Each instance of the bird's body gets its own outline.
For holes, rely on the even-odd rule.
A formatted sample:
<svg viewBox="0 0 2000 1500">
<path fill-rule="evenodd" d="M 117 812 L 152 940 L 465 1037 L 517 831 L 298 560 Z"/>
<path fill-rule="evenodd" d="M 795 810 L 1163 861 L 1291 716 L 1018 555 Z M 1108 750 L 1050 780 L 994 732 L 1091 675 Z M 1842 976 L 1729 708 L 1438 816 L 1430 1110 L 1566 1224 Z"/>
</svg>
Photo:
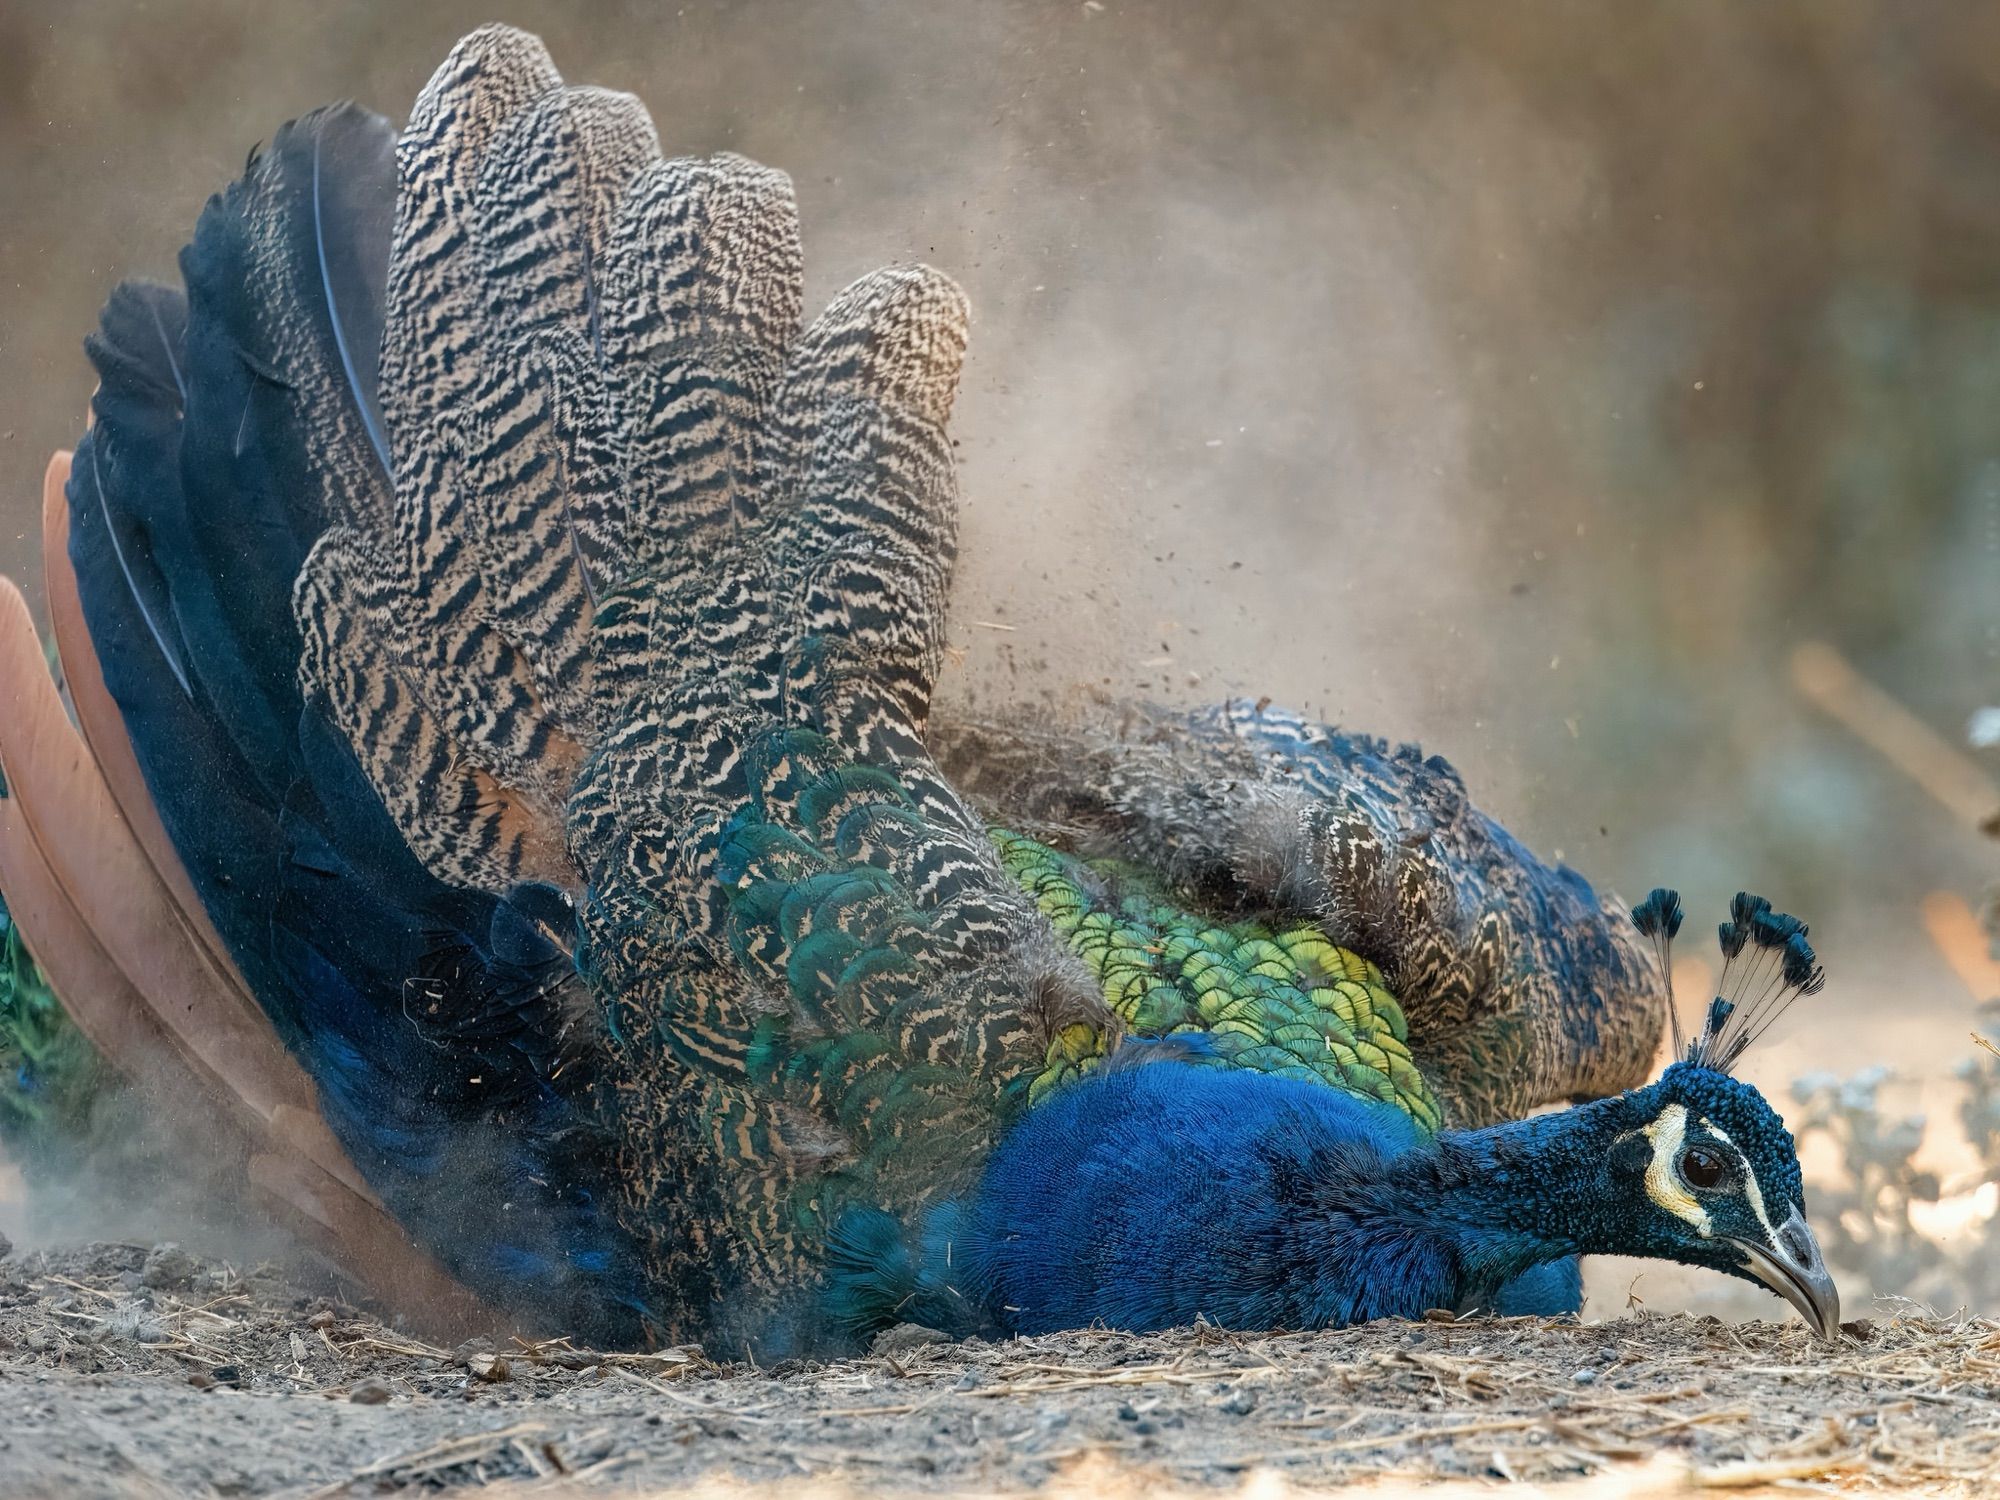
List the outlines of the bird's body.
<svg viewBox="0 0 2000 1500">
<path fill-rule="evenodd" d="M 767 1352 L 838 1345 L 914 1312 L 961 1331 L 1120 1323 L 1324 1324 L 1435 1307 L 1575 1308 L 1577 1252 L 1630 1248 L 1743 1271 L 1743 1222 L 1674 1196 L 1662 1122 L 1710 1097 L 1689 1067 L 1640 1092 L 1659 1034 L 1664 978 L 1622 913 L 1478 814 L 1449 765 L 1258 705 L 1196 713 L 1132 708 L 1076 728 L 934 722 L 958 501 L 946 424 L 965 341 L 964 299 L 939 272 L 903 265 L 863 278 L 802 330 L 797 224 L 786 179 L 743 159 L 663 160 L 636 100 L 564 85 L 532 37 L 488 27 L 454 49 L 401 133 L 348 105 L 291 124 L 207 210 L 182 261 L 187 290 L 121 287 L 93 341 L 96 421 L 49 498 L 51 615 L 88 752 L 71 758 L 54 690 L 23 667 L 25 612 L 0 620 L 15 722 L 0 722 L 0 880 L 72 1009 L 113 1056 L 222 1101 L 258 1181 L 386 1282 L 435 1288 L 435 1268 L 525 1321 L 615 1342 L 699 1336 Z M 1772 1179 L 1760 1234 L 1801 1211 L 1795 1164 L 1726 1077 L 1744 1180 Z M 1529 1122 L 1539 1104 L 1618 1095 Z"/>
<path fill-rule="evenodd" d="M 1512 1174 L 1531 1172 L 1588 1122 L 1569 1113 L 1432 1138 L 1394 1107 L 1288 1078 L 1235 1079 L 1187 1064 L 1159 1062 L 1120 1071 L 1031 1115 L 997 1154 L 963 1232 L 967 1254 L 1012 1329 L 1039 1333 L 1103 1320 L 1136 1330 L 1185 1325 L 1202 1316 L 1227 1328 L 1338 1326 L 1383 1317 L 1419 1317 L 1428 1309 L 1492 1310 L 1515 1279 L 1586 1249 L 1576 1228 L 1534 1201 Z M 1177 1268 L 1165 1282 L 1143 1273 L 1155 1260 Z"/>
<path fill-rule="evenodd" d="M 1429 1309 L 1576 1311 L 1573 1256 L 1636 1251 L 1616 1160 L 1619 1140 L 1637 1136 L 1676 1093 L 1674 1076 L 1649 1089 L 1483 1129 L 1426 1134 L 1396 1107 L 1280 1076 L 1246 1078 L 1162 1060 L 1109 1071 L 1032 1113 L 1001 1147 L 956 1231 L 955 1253 L 972 1267 L 967 1282 L 984 1290 L 993 1320 L 1015 1332 L 1045 1332 L 1102 1320 L 1135 1330 L 1185 1325 L 1200 1316 L 1230 1328 L 1338 1326 L 1383 1317 L 1418 1317 Z M 1170 1278 L 1148 1273 L 1160 1263 L 1175 1268 Z"/>
</svg>

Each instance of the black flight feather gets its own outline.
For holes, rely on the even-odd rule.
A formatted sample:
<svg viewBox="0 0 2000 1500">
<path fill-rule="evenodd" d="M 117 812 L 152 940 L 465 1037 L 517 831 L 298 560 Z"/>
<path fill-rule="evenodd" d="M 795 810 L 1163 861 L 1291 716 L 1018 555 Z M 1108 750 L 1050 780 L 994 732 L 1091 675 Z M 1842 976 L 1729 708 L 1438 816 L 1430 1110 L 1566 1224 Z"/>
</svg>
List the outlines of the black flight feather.
<svg viewBox="0 0 2000 1500">
<path fill-rule="evenodd" d="M 384 283 L 395 208 L 394 133 L 383 120 L 350 104 L 328 111 L 313 132 L 312 223 L 329 327 L 358 413 L 384 478 L 393 479 L 394 465 L 379 397 L 379 352 L 384 324 Z"/>
<path fill-rule="evenodd" d="M 93 406 L 109 430 L 80 445 L 69 492 L 72 512 L 93 529 L 95 539 L 115 566 L 128 601 L 129 619 L 151 639 L 160 660 L 185 696 L 192 692 L 186 644 L 155 555 L 153 529 L 185 529 L 172 450 L 157 440 L 177 423 L 186 397 L 177 351 L 186 336 L 187 302 L 178 292 L 156 285 L 132 282 L 118 288 L 104 310 L 101 330 L 86 343 L 102 374 Z M 144 509 L 125 503 L 127 496 L 157 495 L 158 499 Z"/>
<path fill-rule="evenodd" d="M 1679 893 L 1672 888 L 1656 887 L 1631 913 L 1636 930 L 1651 940 L 1665 987 L 1666 1005 L 1671 1031 L 1674 1057 L 1684 1056 L 1687 1048 L 1673 992 L 1671 946 L 1683 923 L 1684 913 Z"/>
<path fill-rule="evenodd" d="M 224 942 L 277 1031 L 315 1080 L 326 1119 L 391 1212 L 467 1284 L 502 1307 L 526 1298 L 600 1342 L 640 1342 L 645 1320 L 632 1253 L 599 1206 L 606 1152 L 557 1056 L 566 987 L 577 982 L 548 900 L 530 893 L 517 919 L 501 898 L 444 886 L 412 855 L 340 733 L 300 691 L 290 584 L 328 523 L 327 476 L 388 496 L 387 447 L 375 386 L 395 189 L 394 131 L 360 109 L 338 106 L 286 126 L 231 189 L 211 200 L 181 261 L 189 297 L 155 288 L 121 288 L 89 348 L 100 374 L 96 424 L 80 444 L 71 475 L 72 554 L 88 627 L 158 812 Z"/>
</svg>

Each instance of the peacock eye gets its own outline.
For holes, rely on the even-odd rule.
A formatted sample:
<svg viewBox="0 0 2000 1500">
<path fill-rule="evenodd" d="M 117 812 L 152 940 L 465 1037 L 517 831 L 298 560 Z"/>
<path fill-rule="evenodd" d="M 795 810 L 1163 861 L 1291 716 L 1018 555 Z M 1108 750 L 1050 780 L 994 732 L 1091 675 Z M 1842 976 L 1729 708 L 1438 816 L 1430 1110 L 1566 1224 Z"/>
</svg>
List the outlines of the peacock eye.
<svg viewBox="0 0 2000 1500">
<path fill-rule="evenodd" d="M 1724 1164 L 1720 1156 L 1704 1148 L 1696 1147 L 1687 1151 L 1680 1160 L 1680 1173 L 1691 1186 L 1700 1189 L 1711 1189 L 1719 1184 L 1724 1174 Z"/>
</svg>

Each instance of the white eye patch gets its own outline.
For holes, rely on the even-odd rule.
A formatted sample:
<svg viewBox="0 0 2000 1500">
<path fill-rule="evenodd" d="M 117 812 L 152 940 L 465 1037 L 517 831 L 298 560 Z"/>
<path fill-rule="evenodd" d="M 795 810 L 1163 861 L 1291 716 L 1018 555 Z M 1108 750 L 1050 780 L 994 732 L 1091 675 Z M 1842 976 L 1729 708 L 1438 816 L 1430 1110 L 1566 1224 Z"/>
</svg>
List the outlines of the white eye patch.
<svg viewBox="0 0 2000 1500">
<path fill-rule="evenodd" d="M 1685 1106 L 1673 1102 L 1639 1132 L 1650 1142 L 1652 1153 L 1644 1179 L 1647 1193 L 1656 1205 L 1692 1226 L 1704 1238 L 1713 1232 L 1710 1216 L 1681 1180 L 1677 1165 L 1686 1138 L 1688 1118 Z"/>
<path fill-rule="evenodd" d="M 1766 1238 L 1767 1243 L 1774 1245 L 1778 1243 L 1775 1229 L 1769 1217 L 1759 1184 L 1754 1173 L 1727 1133 L 1703 1117 L 1701 1124 L 1719 1140 L 1736 1152 L 1741 1162 L 1745 1195 Z"/>
</svg>

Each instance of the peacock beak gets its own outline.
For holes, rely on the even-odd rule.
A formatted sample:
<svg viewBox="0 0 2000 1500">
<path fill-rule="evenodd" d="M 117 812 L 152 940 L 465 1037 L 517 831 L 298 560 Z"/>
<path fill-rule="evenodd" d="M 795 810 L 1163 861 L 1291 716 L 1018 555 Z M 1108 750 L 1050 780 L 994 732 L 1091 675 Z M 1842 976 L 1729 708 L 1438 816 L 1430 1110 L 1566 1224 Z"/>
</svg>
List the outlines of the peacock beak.
<svg viewBox="0 0 2000 1500">
<path fill-rule="evenodd" d="M 1825 1267 L 1816 1238 L 1797 1209 L 1776 1231 L 1774 1244 L 1768 1246 L 1744 1239 L 1730 1238 L 1729 1243 L 1743 1253 L 1748 1270 L 1796 1308 L 1820 1338 L 1833 1340 L 1840 1324 L 1839 1291 Z"/>
</svg>

